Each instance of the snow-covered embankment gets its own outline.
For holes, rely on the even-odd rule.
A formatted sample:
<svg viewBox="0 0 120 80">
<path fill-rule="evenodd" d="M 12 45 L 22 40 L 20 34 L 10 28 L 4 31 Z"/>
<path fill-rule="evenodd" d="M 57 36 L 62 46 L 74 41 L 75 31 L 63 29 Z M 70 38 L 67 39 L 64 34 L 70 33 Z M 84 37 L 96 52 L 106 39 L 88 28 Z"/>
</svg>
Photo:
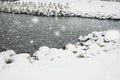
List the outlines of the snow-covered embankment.
<svg viewBox="0 0 120 80">
<path fill-rule="evenodd" d="M 92 0 L 72 0 L 68 1 L 56 0 L 51 1 L 47 0 L 43 1 L 39 0 L 19 0 L 21 1 L 13 2 L 0 2 L 0 7 L 1 5 L 0 11 L 3 12 L 15 13 L 22 14 L 36 15 L 43 16 L 69 16 L 86 17 L 92 18 L 105 19 L 120 19 L 120 2 L 110 2 L 106 1 Z"/>
<path fill-rule="evenodd" d="M 49 79 L 56 80 L 80 80 L 80 79 L 85 80 L 119 80 L 120 78 L 119 76 L 120 72 L 120 47 L 119 49 L 120 43 L 120 32 L 115 30 L 109 30 L 111 31 L 103 32 L 94 32 L 89 34 L 85 36 L 81 36 L 79 37 L 79 41 L 75 44 L 70 44 L 66 45 L 64 49 L 63 49 L 50 48 L 45 46 L 39 48 L 39 50 L 34 53 L 34 57 L 30 57 L 30 55 L 26 53 L 17 54 L 12 50 L 10 50 L 3 52 L 0 53 L 0 79 L 3 80 L 27 80 L 25 79 L 32 80 L 41 80 L 39 79 L 46 80 L 51 80 Z"/>
</svg>

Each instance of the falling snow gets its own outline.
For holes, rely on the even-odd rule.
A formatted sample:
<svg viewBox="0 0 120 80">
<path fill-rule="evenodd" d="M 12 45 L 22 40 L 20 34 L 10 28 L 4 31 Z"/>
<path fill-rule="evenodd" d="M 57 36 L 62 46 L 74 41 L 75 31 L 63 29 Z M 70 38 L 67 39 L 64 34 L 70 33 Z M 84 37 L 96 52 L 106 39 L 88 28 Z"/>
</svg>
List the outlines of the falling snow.
<svg viewBox="0 0 120 80">
<path fill-rule="evenodd" d="M 30 43 L 33 44 L 34 42 L 35 41 L 31 40 Z"/>
<path fill-rule="evenodd" d="M 32 18 L 32 20 L 33 23 L 38 23 L 39 21 L 40 20 L 36 17 Z"/>
<path fill-rule="evenodd" d="M 54 34 L 57 38 L 58 37 L 61 35 L 60 31 L 55 31 Z"/>
<path fill-rule="evenodd" d="M 120 75 L 119 77 L 120 71 L 120 21 L 107 20 L 103 20 L 84 18 L 78 18 L 81 17 L 87 17 L 103 19 L 120 19 L 120 10 L 119 12 L 120 4 L 116 2 L 109 2 L 111 3 L 106 2 L 90 0 L 79 0 L 82 2 L 78 3 L 78 0 L 70 0 L 69 3 L 65 1 L 60 1 L 60 3 L 56 0 L 54 3 L 50 2 L 42 2 L 38 3 L 38 0 L 34 0 L 35 3 L 28 3 L 32 5 L 30 5 L 20 2 L 4 2 L 4 4 L 0 4 L 0 11 L 4 11 L 0 13 L 0 80 L 120 80 Z M 76 15 L 80 17 L 55 17 L 58 16 L 74 16 Z M 49 16 L 55 16 L 53 17 L 40 17 L 40 15 Z M 13 14 L 12 15 L 10 11 L 12 10 Z M 24 1 L 29 2 L 26 0 L 19 0 Z M 9 14 L 3 12 L 10 12 Z M 15 6 L 25 4 L 21 6 Z M 27 15 L 31 13 L 33 15 Z M 20 13 L 18 14 L 14 14 L 15 13 Z M 29 1 L 33 1 L 33 0 L 29 0 Z"/>
<path fill-rule="evenodd" d="M 62 26 L 61 29 L 63 32 L 66 31 L 66 27 L 64 26 Z"/>
</svg>

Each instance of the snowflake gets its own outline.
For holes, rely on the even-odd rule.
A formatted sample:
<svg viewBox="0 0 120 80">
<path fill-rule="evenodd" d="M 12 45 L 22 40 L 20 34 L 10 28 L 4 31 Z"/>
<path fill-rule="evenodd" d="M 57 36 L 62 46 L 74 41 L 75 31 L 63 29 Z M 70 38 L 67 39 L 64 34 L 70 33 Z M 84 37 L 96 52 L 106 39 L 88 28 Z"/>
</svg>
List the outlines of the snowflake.
<svg viewBox="0 0 120 80">
<path fill-rule="evenodd" d="M 35 25 L 32 24 L 29 24 L 28 27 L 31 28 Z"/>
<path fill-rule="evenodd" d="M 61 29 L 62 31 L 66 31 L 66 27 L 64 26 L 62 26 Z"/>
<path fill-rule="evenodd" d="M 2 35 L 3 38 L 5 35 Z"/>
<path fill-rule="evenodd" d="M 31 44 L 35 42 L 33 41 L 32 39 L 30 42 Z"/>
<path fill-rule="evenodd" d="M 26 19 L 26 23 L 29 23 L 28 19 L 27 21 Z"/>
<path fill-rule="evenodd" d="M 54 35 L 58 37 L 62 34 L 58 31 L 55 31 L 54 34 Z"/>
<path fill-rule="evenodd" d="M 28 27 L 31 28 L 35 25 L 32 24 L 29 24 Z"/>
<path fill-rule="evenodd" d="M 33 23 L 38 23 L 39 21 L 40 20 L 36 17 L 32 18 L 32 20 Z"/>
<path fill-rule="evenodd" d="M 5 48 L 4 44 L 2 47 L 3 48 Z"/>
<path fill-rule="evenodd" d="M 9 40 L 11 38 L 8 37 L 7 39 Z"/>
<path fill-rule="evenodd" d="M 22 26 L 18 26 L 18 28 L 22 28 L 24 26 L 20 25 Z"/>
<path fill-rule="evenodd" d="M 16 38 L 19 38 L 19 36 L 16 36 Z"/>
<path fill-rule="evenodd" d="M 49 27 L 49 30 L 53 29 L 51 28 L 53 27 Z"/>
<path fill-rule="evenodd" d="M 51 24 L 48 25 L 51 26 Z"/>
<path fill-rule="evenodd" d="M 11 32 L 11 29 L 9 29 L 9 32 Z"/>
<path fill-rule="evenodd" d="M 18 20 L 17 20 L 13 22 L 15 23 L 13 24 L 18 25 L 22 23 Z"/>
<path fill-rule="evenodd" d="M 11 20 L 11 18 L 8 18 L 8 20 Z"/>
</svg>

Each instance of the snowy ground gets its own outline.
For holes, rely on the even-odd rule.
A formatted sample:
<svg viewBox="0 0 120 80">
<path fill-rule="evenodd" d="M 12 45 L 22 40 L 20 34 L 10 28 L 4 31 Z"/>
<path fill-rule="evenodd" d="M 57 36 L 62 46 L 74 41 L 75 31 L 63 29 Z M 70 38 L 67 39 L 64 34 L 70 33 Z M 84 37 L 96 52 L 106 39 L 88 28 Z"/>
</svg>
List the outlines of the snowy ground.
<svg viewBox="0 0 120 80">
<path fill-rule="evenodd" d="M 17 5 L 13 6 L 14 5 L 12 4 L 13 8 L 9 9 L 11 7 L 4 6 L 7 7 L 9 10 L 6 11 L 6 7 L 5 9 L 2 9 L 2 11 L 7 12 L 21 13 L 30 14 L 40 15 L 49 16 L 73 16 L 88 17 L 92 18 L 107 19 L 120 19 L 120 2 L 111 2 L 107 1 L 93 0 L 68 0 L 70 1 L 66 0 L 65 1 L 63 0 L 43 0 L 45 1 L 37 0 L 20 0 L 20 2 L 32 2 L 36 4 L 37 5 L 35 7 L 31 7 L 30 5 L 30 7 L 25 5 L 21 7 L 25 7 L 21 10 L 21 9 L 22 8 L 18 9 L 22 11 L 17 11 L 17 10 L 19 6 Z M 42 7 L 42 9 L 38 8 L 39 5 L 36 3 L 40 3 L 38 2 L 42 2 L 42 5 L 45 4 L 45 7 Z M 26 11 L 26 6 L 29 9 L 27 10 Z M 41 6 L 41 3 L 40 4 Z M 28 12 L 29 11 L 31 12 Z M 38 14 L 35 14 L 36 13 Z"/>
<path fill-rule="evenodd" d="M 12 50 L 10 50 L 3 52 L 0 53 L 0 79 L 3 80 L 41 80 L 39 79 L 46 80 L 119 80 L 120 78 L 119 74 L 120 74 L 120 49 L 119 50 L 120 42 L 120 32 L 116 30 L 108 30 L 110 31 L 100 32 L 94 32 L 89 34 L 85 36 L 81 36 L 79 37 L 79 41 L 75 44 L 70 44 L 66 45 L 64 49 L 61 49 L 51 48 L 44 46 L 39 48 L 39 50 L 35 52 L 33 57 L 30 57 L 30 55 L 26 53 L 17 54 Z"/>
</svg>

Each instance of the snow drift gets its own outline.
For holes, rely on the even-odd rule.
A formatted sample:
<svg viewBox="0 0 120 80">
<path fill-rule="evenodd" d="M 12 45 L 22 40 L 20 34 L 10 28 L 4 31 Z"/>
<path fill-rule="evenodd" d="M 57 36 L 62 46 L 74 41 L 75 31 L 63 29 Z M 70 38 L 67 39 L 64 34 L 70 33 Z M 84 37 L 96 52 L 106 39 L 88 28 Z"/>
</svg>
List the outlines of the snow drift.
<svg viewBox="0 0 120 80">
<path fill-rule="evenodd" d="M 72 44 L 70 43 L 63 48 L 64 49 L 50 48 L 46 46 L 40 47 L 38 51 L 36 51 L 33 55 L 33 57 L 30 57 L 30 55 L 26 53 L 17 54 L 12 50 L 5 51 L 0 53 L 0 79 L 3 80 L 27 80 L 25 79 L 32 80 L 41 80 L 39 79 L 46 80 L 50 80 L 50 79 L 54 80 L 58 79 L 57 80 L 81 80 L 79 79 L 86 80 L 118 80 L 120 79 L 119 75 L 120 69 L 120 48 L 119 50 L 120 42 L 120 36 L 115 34 L 116 37 L 112 38 L 111 37 L 109 33 L 115 33 L 120 34 L 120 32 L 115 30 L 109 30 L 111 31 L 97 32 L 93 32 L 89 34 L 84 36 L 80 36 L 78 42 L 75 43 L 77 44 Z"/>
</svg>

